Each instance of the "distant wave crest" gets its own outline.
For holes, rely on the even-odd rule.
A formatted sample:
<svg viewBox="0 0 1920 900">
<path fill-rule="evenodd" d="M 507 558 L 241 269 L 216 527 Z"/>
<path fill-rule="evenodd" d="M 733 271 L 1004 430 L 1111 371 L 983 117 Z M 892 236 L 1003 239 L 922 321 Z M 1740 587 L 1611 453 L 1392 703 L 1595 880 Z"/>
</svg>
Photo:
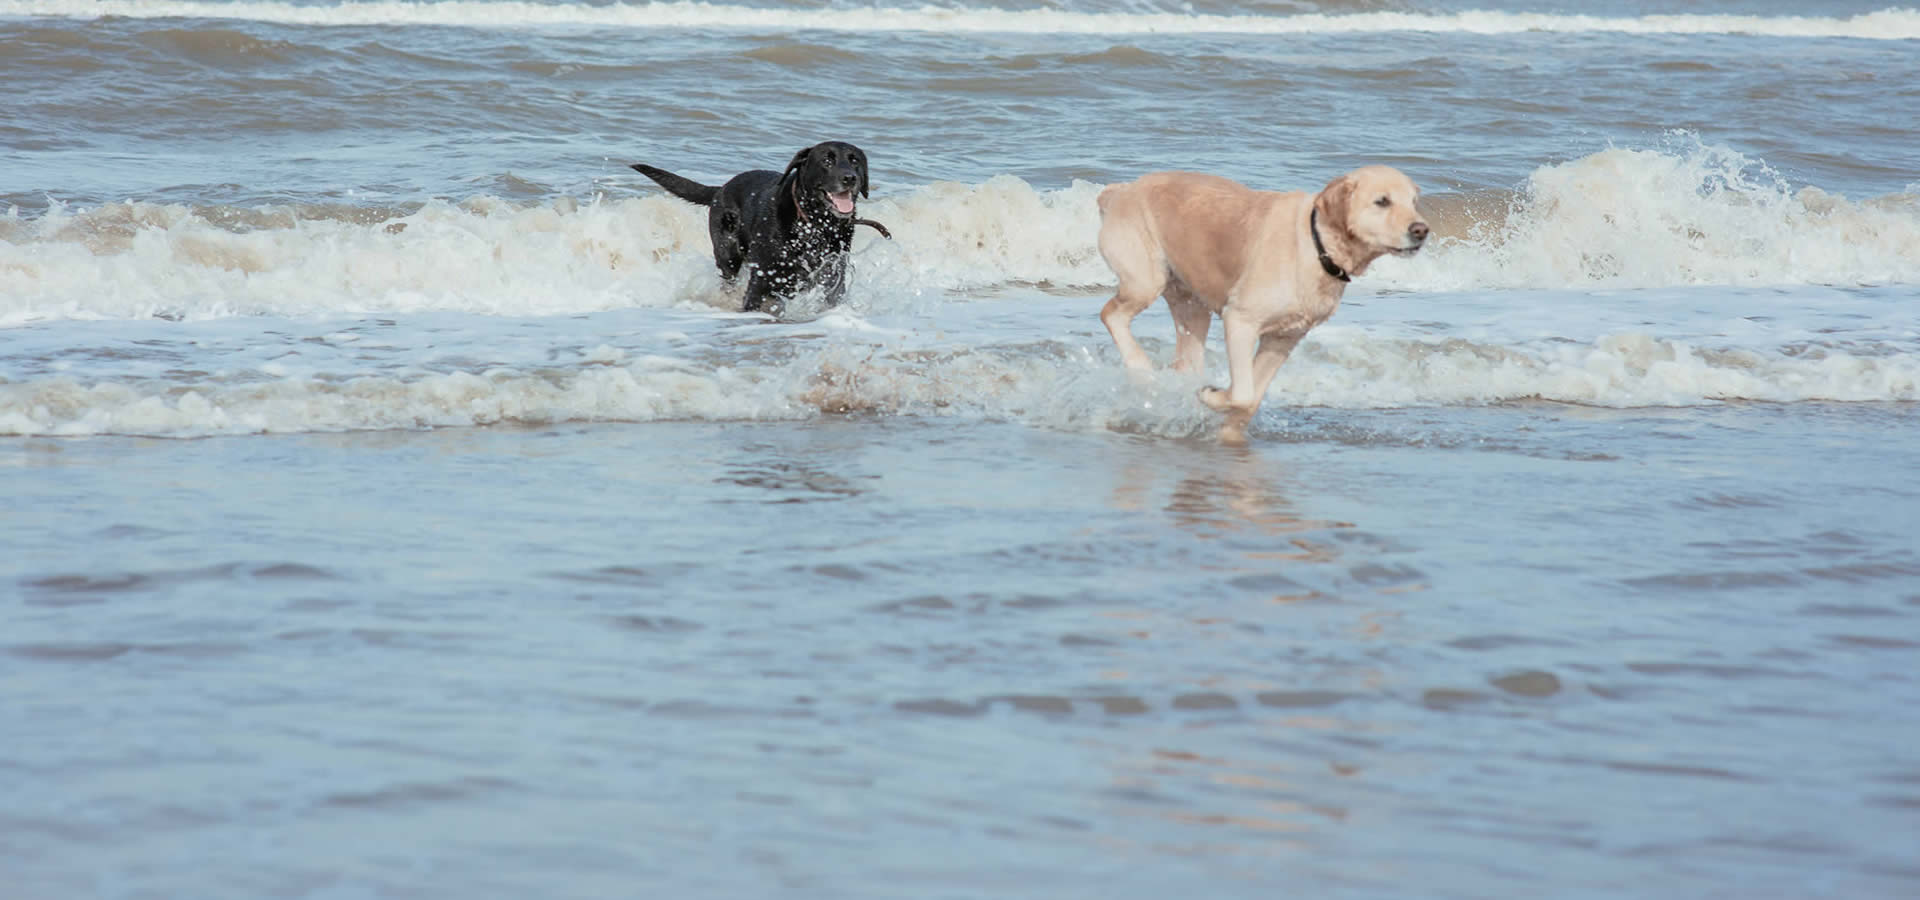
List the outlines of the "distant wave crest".
<svg viewBox="0 0 1920 900">
<path fill-rule="evenodd" d="M 687 2 L 617 3 L 605 5 L 566 5 L 508 0 L 441 0 L 437 2 L 366 0 L 311 5 L 260 0 L 220 3 L 197 0 L 0 0 L 0 16 L 179 18 L 229 19 L 318 26 L 421 25 L 492 28 L 559 26 L 622 28 L 721 28 L 770 30 L 817 29 L 830 31 L 1125 34 L 1183 33 L 1284 34 L 1412 32 L 1487 34 L 1548 33 L 1719 34 L 1799 38 L 1920 39 L 1920 10 L 1891 9 L 1845 17 L 1706 14 L 1619 16 L 1470 10 L 1452 13 L 1372 12 L 1282 15 L 1232 15 L 1179 12 L 1088 12 L 1054 9 L 1009 9 L 966 5 L 860 6 L 794 9 Z"/>
</svg>

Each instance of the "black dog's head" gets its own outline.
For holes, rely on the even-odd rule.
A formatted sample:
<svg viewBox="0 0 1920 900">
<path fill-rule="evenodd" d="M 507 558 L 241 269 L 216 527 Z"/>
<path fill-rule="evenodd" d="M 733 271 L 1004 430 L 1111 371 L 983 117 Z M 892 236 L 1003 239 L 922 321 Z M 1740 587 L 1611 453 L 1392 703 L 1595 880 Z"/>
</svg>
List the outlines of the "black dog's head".
<svg viewBox="0 0 1920 900">
<path fill-rule="evenodd" d="M 855 211 L 854 190 L 863 198 L 868 196 L 869 182 L 866 154 L 856 146 L 846 142 L 827 141 L 797 152 L 782 175 L 782 193 L 792 199 L 803 217 L 818 213 L 830 214 L 843 219 L 851 219 Z"/>
</svg>

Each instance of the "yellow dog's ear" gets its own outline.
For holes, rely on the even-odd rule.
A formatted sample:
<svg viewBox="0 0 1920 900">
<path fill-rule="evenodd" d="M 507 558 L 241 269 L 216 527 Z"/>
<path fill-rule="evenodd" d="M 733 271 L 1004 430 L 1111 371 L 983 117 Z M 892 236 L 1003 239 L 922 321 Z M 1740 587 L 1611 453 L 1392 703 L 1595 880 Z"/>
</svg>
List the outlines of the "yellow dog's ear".
<svg viewBox="0 0 1920 900">
<path fill-rule="evenodd" d="M 1318 213 L 1317 219 L 1321 229 L 1344 234 L 1348 232 L 1348 214 L 1356 183 L 1350 174 L 1341 174 L 1328 183 L 1314 200 L 1314 206 Z"/>
</svg>

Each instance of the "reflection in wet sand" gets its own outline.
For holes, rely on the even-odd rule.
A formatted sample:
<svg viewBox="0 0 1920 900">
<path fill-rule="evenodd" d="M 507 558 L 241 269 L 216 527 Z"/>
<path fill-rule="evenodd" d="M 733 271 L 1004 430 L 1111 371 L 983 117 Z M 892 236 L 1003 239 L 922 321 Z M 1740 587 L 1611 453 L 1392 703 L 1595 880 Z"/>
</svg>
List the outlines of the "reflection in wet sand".
<svg viewBox="0 0 1920 900">
<path fill-rule="evenodd" d="M 1131 464 L 1121 467 L 1111 502 L 1116 508 L 1134 510 L 1158 505 L 1171 523 L 1203 540 L 1229 540 L 1246 547 L 1242 555 L 1251 560 L 1289 560 L 1317 563 L 1335 562 L 1340 554 L 1334 542 L 1306 537 L 1315 533 L 1354 528 L 1353 524 L 1301 516 L 1293 507 L 1282 485 L 1288 480 L 1288 469 L 1249 447 L 1220 447 L 1198 452 L 1170 488 L 1166 489 L 1164 503 L 1155 504 L 1162 478 L 1168 474 L 1164 467 Z M 1249 540 L 1260 537 L 1282 538 L 1272 543 Z"/>
<path fill-rule="evenodd" d="M 1403 612 L 1390 595 L 1426 587 L 1426 576 L 1408 564 L 1381 558 L 1406 548 L 1358 529 L 1355 523 L 1307 514 L 1290 498 L 1300 473 L 1256 447 L 1208 447 L 1182 459 L 1180 468 L 1136 463 L 1117 467 L 1111 506 L 1174 526 L 1158 540 L 1175 541 L 1182 535 L 1209 548 L 1196 568 L 1189 602 L 1107 610 L 1101 614 L 1122 621 L 1136 651 L 1182 654 L 1218 641 L 1311 649 L 1322 635 L 1338 634 L 1344 643 L 1372 644 L 1395 637 Z M 1376 661 L 1345 658 L 1331 650 L 1315 668 L 1322 683 L 1279 682 L 1253 672 L 1218 673 L 1188 682 L 1206 690 L 1172 691 L 1165 677 L 1144 660 L 1103 671 L 1108 687 L 1136 685 L 1152 697 L 1102 696 L 1098 707 L 1108 714 L 1169 716 L 1179 730 L 1232 726 L 1255 731 L 1291 748 L 1267 758 L 1232 758 L 1159 746 L 1143 755 L 1138 747 L 1111 747 L 1107 801 L 1117 831 L 1107 837 L 1120 852 L 1182 853 L 1222 858 L 1295 857 L 1322 842 L 1318 834 L 1353 817 L 1337 784 L 1366 780 L 1371 767 L 1339 749 L 1351 740 L 1370 746 L 1397 728 L 1368 717 L 1345 716 L 1337 707 L 1386 688 L 1393 676 Z M 1153 820 L 1159 827 L 1139 831 L 1160 836 L 1134 844 L 1126 838 L 1128 820 Z M 1191 840 L 1168 842 L 1169 824 L 1192 833 Z"/>
<path fill-rule="evenodd" d="M 1287 464 L 1251 447 L 1206 447 L 1179 458 L 1180 469 L 1168 468 L 1164 452 L 1149 457 L 1159 465 L 1135 459 L 1117 467 L 1109 504 L 1117 509 L 1152 517 L 1156 510 L 1165 522 L 1226 554 L 1211 551 L 1194 573 L 1196 581 L 1223 581 L 1228 593 L 1265 596 L 1275 603 L 1337 599 L 1359 593 L 1401 593 L 1429 588 L 1425 573 L 1407 563 L 1380 559 L 1381 554 L 1403 554 L 1408 548 L 1358 529 L 1354 523 L 1303 514 L 1289 498 L 1289 488 L 1298 477 Z M 1371 558 L 1350 558 L 1357 552 Z"/>
</svg>

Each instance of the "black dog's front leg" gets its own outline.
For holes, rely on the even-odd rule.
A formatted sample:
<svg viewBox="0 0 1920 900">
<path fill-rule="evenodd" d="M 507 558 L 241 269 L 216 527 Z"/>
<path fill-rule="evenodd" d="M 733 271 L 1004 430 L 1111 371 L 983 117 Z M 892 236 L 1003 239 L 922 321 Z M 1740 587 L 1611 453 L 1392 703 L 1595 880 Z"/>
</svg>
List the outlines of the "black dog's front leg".
<svg viewBox="0 0 1920 900">
<path fill-rule="evenodd" d="M 714 245 L 716 266 L 723 280 L 732 282 L 746 263 L 749 256 L 748 249 L 736 235 L 728 234 L 714 237 Z"/>
<path fill-rule="evenodd" d="M 766 304 L 767 298 L 775 292 L 775 288 L 757 267 L 749 267 L 749 277 L 742 308 L 744 312 L 760 311 Z M 773 314 L 779 314 L 777 308 Z"/>
</svg>

